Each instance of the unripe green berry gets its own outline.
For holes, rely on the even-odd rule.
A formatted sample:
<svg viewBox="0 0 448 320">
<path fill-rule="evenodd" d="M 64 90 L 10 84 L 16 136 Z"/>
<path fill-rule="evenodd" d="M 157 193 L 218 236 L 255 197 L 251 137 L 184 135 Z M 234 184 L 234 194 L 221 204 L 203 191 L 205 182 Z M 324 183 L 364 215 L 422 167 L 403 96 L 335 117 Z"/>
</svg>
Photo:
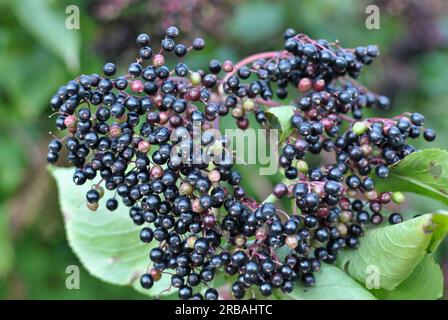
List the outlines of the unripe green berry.
<svg viewBox="0 0 448 320">
<path fill-rule="evenodd" d="M 357 136 L 361 135 L 366 132 L 368 128 L 366 124 L 363 122 L 357 122 L 352 125 L 352 130 Z"/>
<path fill-rule="evenodd" d="M 300 170 L 298 171 L 302 173 L 306 173 L 310 170 L 309 169 L 307 162 L 303 160 L 299 160 L 298 162 L 297 160 L 297 169 Z"/>
<path fill-rule="evenodd" d="M 191 195 L 193 193 L 194 189 L 194 187 L 190 184 L 187 182 L 183 182 L 180 187 L 179 190 L 181 194 L 186 195 Z"/>
<path fill-rule="evenodd" d="M 197 239 L 197 237 L 195 236 L 189 236 L 187 239 L 187 247 L 191 249 L 194 249 L 194 245 Z"/>
<path fill-rule="evenodd" d="M 193 85 L 197 85 L 201 84 L 201 77 L 199 73 L 197 72 L 190 72 L 189 75 L 189 79 Z"/>
<path fill-rule="evenodd" d="M 243 103 L 243 108 L 246 112 L 250 112 L 254 110 L 255 106 L 255 104 L 253 100 L 251 99 L 246 99 Z"/>
<path fill-rule="evenodd" d="M 392 199 L 394 203 L 398 204 L 402 204 L 405 200 L 405 195 L 401 192 L 395 192 L 393 193 L 392 194 Z"/>
</svg>

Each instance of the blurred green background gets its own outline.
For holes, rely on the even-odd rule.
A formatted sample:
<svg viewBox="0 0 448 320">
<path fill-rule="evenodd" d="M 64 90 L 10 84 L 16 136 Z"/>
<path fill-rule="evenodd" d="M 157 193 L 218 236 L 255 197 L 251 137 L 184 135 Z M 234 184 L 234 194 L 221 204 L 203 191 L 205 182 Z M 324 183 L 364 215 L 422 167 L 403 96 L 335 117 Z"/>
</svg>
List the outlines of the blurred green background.
<svg viewBox="0 0 448 320">
<path fill-rule="evenodd" d="M 448 145 L 447 129 L 448 123 L 448 3 L 444 0 L 385 0 L 369 1 L 347 0 L 338 1 L 326 0 L 253 1 L 233 0 L 110 0 L 88 1 L 24 0 L 2 0 L 0 5 L 0 143 L 0 299 L 79 299 L 144 298 L 131 289 L 106 284 L 90 276 L 83 268 L 67 244 L 61 214 L 57 204 L 55 184 L 46 170 L 46 145 L 50 139 L 49 128 L 53 129 L 48 102 L 59 86 L 80 73 L 99 72 L 104 62 L 109 61 L 124 65 L 136 56 L 135 36 L 143 31 L 158 36 L 169 25 L 179 25 L 186 42 L 197 36 L 205 37 L 208 46 L 202 55 L 193 55 L 189 62 L 196 67 L 205 67 L 208 60 L 214 58 L 237 60 L 249 53 L 265 50 L 278 50 L 282 44 L 282 33 L 288 26 L 316 38 L 337 39 L 346 47 L 378 43 L 382 56 L 370 67 L 365 69 L 361 81 L 375 91 L 389 95 L 394 103 L 389 115 L 395 115 L 405 111 L 418 111 L 426 114 L 428 126 L 438 130 L 438 139 L 432 146 L 444 147 Z M 403 210 L 409 215 L 442 208 L 441 204 L 411 195 Z M 81 290 L 67 290 L 65 286 L 67 265 L 79 265 L 81 269 Z M 366 7 L 375 3 L 380 9 L 380 30 L 369 30 L 365 27 Z M 80 12 L 80 30 L 65 29 L 66 6 L 76 4 Z M 269 193 L 271 181 L 257 176 L 257 182 L 246 186 L 248 191 L 260 195 Z M 438 250 L 438 256 L 448 280 L 448 242 Z M 256 174 L 250 166 L 243 170 L 243 175 Z"/>
</svg>

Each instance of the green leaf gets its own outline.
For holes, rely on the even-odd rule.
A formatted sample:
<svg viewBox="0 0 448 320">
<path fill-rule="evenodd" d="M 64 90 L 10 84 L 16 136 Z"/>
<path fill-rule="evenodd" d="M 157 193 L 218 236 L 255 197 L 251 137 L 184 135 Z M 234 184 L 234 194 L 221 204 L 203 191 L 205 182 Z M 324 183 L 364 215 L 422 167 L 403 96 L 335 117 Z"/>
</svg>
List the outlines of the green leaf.
<svg viewBox="0 0 448 320">
<path fill-rule="evenodd" d="M 425 150 L 414 152 L 390 168 L 390 176 L 386 179 L 379 179 L 377 182 L 377 188 L 381 191 L 404 191 L 418 193 L 433 198 L 448 205 L 448 151 L 439 149 L 425 149 Z"/>
<path fill-rule="evenodd" d="M 382 289 L 376 290 L 372 290 L 372 292 L 377 298 L 385 300 L 433 300 L 441 298 L 443 294 L 443 275 L 440 266 L 435 262 L 433 257 L 431 254 L 427 254 L 414 270 L 410 276 L 399 285 L 396 289 L 391 291 Z"/>
<path fill-rule="evenodd" d="M 150 249 L 156 245 L 156 241 L 144 245 L 139 239 L 139 228 L 135 226 L 129 216 L 127 208 L 122 205 L 115 211 L 111 212 L 106 209 L 103 200 L 97 211 L 93 212 L 86 208 L 85 194 L 92 185 L 87 183 L 82 186 L 77 186 L 72 183 L 73 168 L 58 168 L 52 167 L 50 171 L 57 183 L 60 203 L 65 225 L 68 240 L 71 247 L 87 270 L 94 276 L 104 281 L 115 284 L 132 286 L 139 291 L 154 297 L 169 286 L 170 278 L 165 275 L 149 290 L 144 290 L 140 287 L 139 280 L 141 274 L 145 273 L 150 263 L 149 256 Z M 112 192 L 106 191 L 104 200 L 112 196 Z"/>
<path fill-rule="evenodd" d="M 323 264 L 321 270 L 315 273 L 316 283 L 313 287 L 307 287 L 299 282 L 295 282 L 295 287 L 293 291 L 285 296 L 285 294 L 279 291 L 275 296 L 279 299 L 283 299 L 287 298 L 297 300 L 373 300 L 376 298 L 367 290 L 341 270 L 331 265 Z"/>
<path fill-rule="evenodd" d="M 292 133 L 291 118 L 294 114 L 295 107 L 291 106 L 280 106 L 278 107 L 273 107 L 269 108 L 266 112 L 266 116 L 270 124 L 270 128 L 279 130 L 280 143 L 283 141 Z"/>
<path fill-rule="evenodd" d="M 448 215 L 444 213 L 435 213 L 433 214 L 426 214 L 395 225 L 387 226 L 374 229 L 367 231 L 365 236 L 361 240 L 361 246 L 356 250 L 344 250 L 340 255 L 338 262 L 338 266 L 342 269 L 348 272 L 351 277 L 363 284 L 369 282 L 372 278 L 372 272 L 375 272 L 379 277 L 379 288 L 383 288 L 388 290 L 392 290 L 399 286 L 404 280 L 410 276 L 413 271 L 428 251 L 433 251 L 437 245 L 447 232 Z"/>
<path fill-rule="evenodd" d="M 50 1 L 46 0 L 45 1 L 23 0 L 20 1 L 12 0 L 8 2 L 21 25 L 43 45 L 61 59 L 67 66 L 70 70 L 74 71 L 79 68 L 80 52 L 80 39 L 78 30 L 70 30 L 66 28 L 65 21 L 66 17 L 65 8 L 60 7 L 56 10 L 50 6 Z"/>
<path fill-rule="evenodd" d="M 437 248 L 448 232 L 448 220 L 445 214 L 436 214 L 432 216 L 432 223 L 436 226 L 433 230 L 433 234 L 429 248 L 429 252 L 434 252 Z M 445 213 L 447 212 L 442 212 Z"/>
</svg>

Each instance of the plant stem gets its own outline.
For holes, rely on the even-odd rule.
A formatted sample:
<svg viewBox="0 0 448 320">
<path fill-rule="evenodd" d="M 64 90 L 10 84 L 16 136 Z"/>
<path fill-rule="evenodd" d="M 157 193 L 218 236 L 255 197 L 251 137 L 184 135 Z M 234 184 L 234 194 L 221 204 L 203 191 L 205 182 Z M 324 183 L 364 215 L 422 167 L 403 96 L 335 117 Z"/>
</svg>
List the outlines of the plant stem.
<svg viewBox="0 0 448 320">
<path fill-rule="evenodd" d="M 252 55 L 245 58 L 234 65 L 233 69 L 234 70 L 230 72 L 224 77 L 223 82 L 224 82 L 230 77 L 234 74 L 242 67 L 254 61 L 261 59 L 271 58 L 275 57 L 279 57 L 287 53 L 287 51 L 270 51 L 268 52 L 264 52 Z"/>
<path fill-rule="evenodd" d="M 265 198 L 262 202 L 263 203 L 274 203 L 277 199 L 277 197 L 271 193 L 272 194 L 267 195 L 269 196 Z"/>
<path fill-rule="evenodd" d="M 338 115 L 339 117 L 340 118 L 347 121 L 351 123 L 356 122 L 356 120 L 348 116 L 343 114 L 340 114 Z"/>
<path fill-rule="evenodd" d="M 271 203 L 275 203 L 277 199 L 277 197 L 272 193 L 268 195 L 261 203 L 266 203 L 270 202 Z M 287 185 L 289 184 L 287 183 L 291 181 L 290 180 L 286 178 L 285 178 L 280 182 L 283 183 Z"/>
</svg>

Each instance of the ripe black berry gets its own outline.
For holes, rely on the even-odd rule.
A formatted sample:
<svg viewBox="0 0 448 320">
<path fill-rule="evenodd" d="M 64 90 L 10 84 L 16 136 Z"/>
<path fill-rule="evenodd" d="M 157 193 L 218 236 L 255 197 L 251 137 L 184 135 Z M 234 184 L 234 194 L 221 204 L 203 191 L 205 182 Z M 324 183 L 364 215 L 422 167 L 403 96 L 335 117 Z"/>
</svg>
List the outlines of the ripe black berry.
<svg viewBox="0 0 448 320">
<path fill-rule="evenodd" d="M 196 50 L 200 50 L 204 48 L 205 46 L 205 42 L 204 40 L 200 38 L 197 38 L 193 40 L 193 48 Z"/>
<path fill-rule="evenodd" d="M 143 47 L 148 45 L 151 39 L 149 35 L 144 33 L 139 35 L 138 35 L 136 40 L 137 44 Z"/>
<path fill-rule="evenodd" d="M 389 223 L 393 225 L 393 224 L 397 224 L 402 222 L 403 220 L 403 216 L 402 218 L 401 214 L 397 213 L 392 213 L 389 217 Z"/>
<path fill-rule="evenodd" d="M 148 243 L 152 241 L 154 234 L 152 230 L 153 229 L 147 228 L 143 228 L 140 232 L 140 240 L 145 243 Z"/>
<path fill-rule="evenodd" d="M 147 289 L 151 289 L 153 286 L 154 282 L 152 276 L 149 274 L 143 274 L 140 278 L 140 283 L 143 288 Z"/>
<path fill-rule="evenodd" d="M 86 196 L 87 202 L 92 203 L 97 203 L 100 199 L 100 195 L 98 191 L 94 189 L 87 191 Z"/>
<path fill-rule="evenodd" d="M 179 289 L 179 293 L 178 295 L 181 300 L 187 300 L 192 297 L 192 292 L 193 292 L 191 287 L 187 286 L 184 286 Z"/>
<path fill-rule="evenodd" d="M 218 294 L 217 290 L 213 288 L 208 288 L 210 289 L 207 289 L 204 296 L 205 298 L 205 300 L 217 300 L 218 298 Z"/>
<path fill-rule="evenodd" d="M 196 69 L 180 58 L 205 47 L 204 39 L 196 38 L 190 45 L 179 43 L 179 29 L 173 26 L 166 29 L 156 48 L 150 45 L 151 37 L 144 33 L 137 37 L 137 58 L 131 61 L 125 73 L 118 76 L 115 64 L 106 62 L 101 74 L 82 75 L 60 87 L 50 99 L 50 107 L 56 115 L 55 126 L 66 135 L 49 143 L 47 157 L 48 163 L 56 163 L 62 154 L 74 166 L 73 181 L 76 185 L 91 184 L 86 196 L 88 209 L 97 210 L 105 188 L 115 195 L 106 200 L 106 209 L 117 210 L 119 201 L 129 209 L 129 215 L 135 225 L 140 226 L 140 241 L 151 244 L 148 262 L 150 272 L 142 275 L 140 281 L 143 288 L 150 289 L 154 282 L 171 275 L 171 286 L 178 289 L 179 298 L 216 300 L 219 292 L 210 286 L 203 294 L 198 292 L 201 283 L 207 286 L 222 272 L 236 277 L 230 291 L 236 299 L 244 298 L 247 290 L 257 287 L 262 295 L 268 297 L 277 289 L 289 294 L 298 280 L 311 287 L 316 282 L 314 274 L 321 269 L 321 262 L 334 263 L 343 248 L 356 249 L 361 243 L 366 228 L 383 223 L 383 208 L 392 200 L 400 204 L 405 200 L 400 193 L 378 192 L 375 186 L 377 179 L 388 179 L 390 167 L 415 151 L 409 140 L 422 136 L 430 142 L 437 136 L 432 129 L 423 127 L 425 120 L 420 113 L 404 114 L 394 118 L 364 118 L 365 108 L 389 109 L 389 98 L 371 92 L 350 79 L 359 77 L 364 66 L 368 65 L 379 55 L 376 46 L 364 46 L 348 49 L 327 40 L 314 40 L 289 28 L 281 38 L 283 50 L 253 55 L 239 62 L 212 60 L 203 69 Z M 289 123 L 293 129 L 282 145 L 278 160 L 285 181 L 276 184 L 266 202 L 259 203 L 240 185 L 244 178 L 233 166 L 233 153 L 223 147 L 230 144 L 229 136 L 203 134 L 197 144 L 188 142 L 196 124 L 203 129 L 217 128 L 221 118 L 231 116 L 241 130 L 251 127 L 252 113 L 261 127 L 270 128 L 276 125 L 269 113 L 279 103 L 293 105 Z M 284 211 L 268 199 L 291 199 L 291 210 Z M 327 153 L 325 163 L 319 165 L 309 156 Z M 227 152 L 232 157 L 222 163 L 210 158 Z M 394 224 L 404 221 L 399 213 L 389 215 L 389 223 Z M 286 257 L 279 259 L 277 250 L 287 250 Z M 173 51 L 174 64 L 164 64 Z M 198 147 L 197 154 L 191 154 L 191 147 Z"/>
<path fill-rule="evenodd" d="M 106 63 L 103 67 L 103 71 L 105 75 L 110 76 L 114 75 L 116 71 L 116 67 L 115 64 L 111 63 Z"/>
<path fill-rule="evenodd" d="M 118 201 L 114 198 L 110 198 L 112 199 L 108 199 L 106 203 L 106 206 L 108 210 L 112 211 L 116 210 L 118 206 Z"/>
</svg>

